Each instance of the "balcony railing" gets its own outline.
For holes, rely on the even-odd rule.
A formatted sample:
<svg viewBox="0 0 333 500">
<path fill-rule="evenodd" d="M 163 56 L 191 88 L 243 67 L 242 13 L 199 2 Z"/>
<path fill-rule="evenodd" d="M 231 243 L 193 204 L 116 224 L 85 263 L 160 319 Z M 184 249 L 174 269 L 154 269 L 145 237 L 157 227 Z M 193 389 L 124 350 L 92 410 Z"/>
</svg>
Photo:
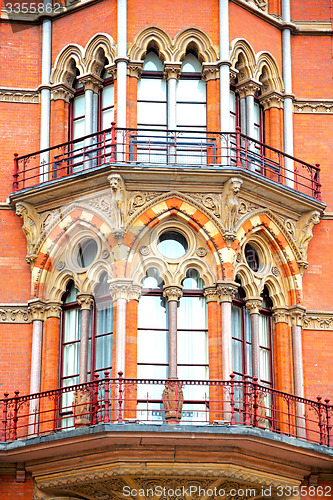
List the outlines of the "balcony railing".
<svg viewBox="0 0 333 500">
<path fill-rule="evenodd" d="M 159 425 L 167 423 L 189 426 L 193 425 L 216 426 L 217 433 L 219 425 L 245 426 L 263 429 L 280 435 L 291 436 L 327 446 L 332 446 L 332 434 L 331 417 L 333 408 L 327 399 L 323 401 L 319 396 L 316 401 L 301 398 L 258 384 L 256 378 L 246 377 L 242 380 L 238 380 L 232 374 L 229 381 L 211 380 L 179 380 L 123 379 L 121 371 L 116 379 L 109 379 L 109 373 L 105 371 L 105 378 L 99 381 L 97 373 L 92 382 L 21 397 L 17 390 L 14 397 L 9 398 L 7 392 L 0 402 L 0 408 L 2 415 L 2 427 L 1 438 L 3 442 L 61 432 L 74 428 L 105 423 L 147 423 Z"/>
<path fill-rule="evenodd" d="M 319 165 L 313 166 L 242 134 L 239 127 L 234 133 L 206 132 L 196 132 L 183 130 L 139 129 L 125 129 L 115 128 L 114 123 L 110 129 L 24 156 L 14 155 L 14 176 L 13 187 L 14 191 L 47 183 L 80 172 L 97 168 L 107 164 L 164 166 L 175 167 L 210 168 L 219 169 L 235 167 L 250 171 L 316 199 L 320 200 L 320 172 Z"/>
</svg>

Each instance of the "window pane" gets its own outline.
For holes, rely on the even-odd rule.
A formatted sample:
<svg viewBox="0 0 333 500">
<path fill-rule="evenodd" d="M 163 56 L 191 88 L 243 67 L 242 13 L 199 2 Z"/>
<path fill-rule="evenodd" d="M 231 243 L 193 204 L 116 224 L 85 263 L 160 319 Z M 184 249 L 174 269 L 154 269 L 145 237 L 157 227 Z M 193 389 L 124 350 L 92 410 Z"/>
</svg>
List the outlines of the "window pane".
<svg viewBox="0 0 333 500">
<path fill-rule="evenodd" d="M 206 85 L 205 81 L 201 80 L 179 80 L 177 86 L 176 98 L 177 102 L 183 101 L 188 102 L 206 102 Z"/>
<path fill-rule="evenodd" d="M 63 377 L 79 374 L 79 364 L 80 354 L 79 349 L 80 343 L 76 343 L 74 344 L 64 345 L 63 356 L 64 356 L 63 363 Z"/>
<path fill-rule="evenodd" d="M 269 348 L 270 346 L 269 324 L 269 316 L 259 315 L 259 345 L 263 347 Z"/>
<path fill-rule="evenodd" d="M 147 124 L 166 125 L 167 120 L 166 105 L 165 103 L 143 102 L 138 102 L 137 105 L 138 123 L 143 124 Z"/>
<path fill-rule="evenodd" d="M 107 368 L 112 367 L 112 358 L 113 338 L 113 334 L 100 337 L 96 337 L 96 370 L 99 370 Z M 101 376 L 104 377 L 104 374 Z"/>
<path fill-rule="evenodd" d="M 138 328 L 152 328 L 167 329 L 167 303 L 159 296 L 142 296 L 139 301 L 138 310 Z"/>
<path fill-rule="evenodd" d="M 230 105 L 230 111 L 235 113 L 236 111 L 236 102 L 235 93 L 231 91 L 230 92 L 230 97 L 229 101 Z"/>
<path fill-rule="evenodd" d="M 178 331 L 177 338 L 177 364 L 201 364 L 208 365 L 208 346 L 207 333 L 204 331 L 194 332 L 182 331 Z"/>
<path fill-rule="evenodd" d="M 114 120 L 114 108 L 110 108 L 112 109 L 108 109 L 102 112 L 102 128 L 103 130 L 111 127 L 111 124 Z"/>
<path fill-rule="evenodd" d="M 206 126 L 206 104 L 177 104 L 177 126 L 182 127 L 180 126 L 202 127 Z"/>
<path fill-rule="evenodd" d="M 65 311 L 64 316 L 64 343 L 80 340 L 80 331 L 81 323 L 80 318 L 81 320 L 80 308 Z"/>
<path fill-rule="evenodd" d="M 80 116 L 85 116 L 85 96 L 84 94 L 74 98 L 73 111 L 73 115 L 74 119 Z"/>
<path fill-rule="evenodd" d="M 242 319 L 241 308 L 233 305 L 232 308 L 232 336 L 236 338 L 241 339 L 242 337 Z"/>
<path fill-rule="evenodd" d="M 242 347 L 242 341 L 233 339 L 232 343 L 233 359 L 233 371 L 243 374 L 243 368 Z"/>
<path fill-rule="evenodd" d="M 73 139 L 76 139 L 84 136 L 85 134 L 85 118 L 80 118 L 82 119 L 75 120 L 73 124 Z M 79 145 L 77 144 L 76 143 L 75 148 L 78 149 Z"/>
<path fill-rule="evenodd" d="M 260 379 L 264 381 L 269 382 L 271 381 L 270 372 L 271 372 L 270 367 L 270 351 L 268 350 L 260 349 Z"/>
<path fill-rule="evenodd" d="M 205 330 L 207 327 L 206 300 L 202 297 L 185 297 L 180 298 L 179 308 L 178 306 L 177 325 L 178 329 L 185 329 Z"/>
<path fill-rule="evenodd" d="M 138 363 L 168 363 L 168 331 L 163 331 L 138 330 L 138 334 L 137 359 Z"/>
<path fill-rule="evenodd" d="M 163 70 L 163 64 L 161 60 L 160 60 L 155 52 L 151 51 L 146 55 L 145 61 L 144 59 L 143 70 L 146 71 L 153 71 L 162 72 Z"/>
<path fill-rule="evenodd" d="M 193 54 L 187 54 L 182 64 L 181 71 L 183 73 L 192 73 L 196 72 L 197 73 L 201 73 L 201 64 L 198 60 L 196 56 Z"/>
<path fill-rule="evenodd" d="M 157 79 L 141 78 L 138 83 L 138 94 L 137 100 L 157 101 L 166 101 L 166 81 L 161 79 Z"/>
<path fill-rule="evenodd" d="M 248 309 L 244 309 L 245 328 L 246 337 L 246 341 L 248 342 L 252 342 L 251 320 L 250 312 Z"/>
<path fill-rule="evenodd" d="M 103 88 L 102 95 L 102 108 L 103 108 L 114 105 L 114 85 L 108 85 Z"/>
</svg>

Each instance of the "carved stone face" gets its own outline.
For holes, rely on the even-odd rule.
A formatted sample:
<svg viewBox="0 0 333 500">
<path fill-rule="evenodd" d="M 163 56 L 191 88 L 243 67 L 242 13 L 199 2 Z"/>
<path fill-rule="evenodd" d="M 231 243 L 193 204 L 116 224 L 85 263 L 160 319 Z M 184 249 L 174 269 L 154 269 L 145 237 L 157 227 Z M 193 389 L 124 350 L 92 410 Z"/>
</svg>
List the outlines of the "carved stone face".
<svg viewBox="0 0 333 500">
<path fill-rule="evenodd" d="M 110 180 L 110 184 L 111 190 L 116 191 L 118 187 L 119 183 L 119 181 L 116 177 L 112 177 Z"/>
</svg>

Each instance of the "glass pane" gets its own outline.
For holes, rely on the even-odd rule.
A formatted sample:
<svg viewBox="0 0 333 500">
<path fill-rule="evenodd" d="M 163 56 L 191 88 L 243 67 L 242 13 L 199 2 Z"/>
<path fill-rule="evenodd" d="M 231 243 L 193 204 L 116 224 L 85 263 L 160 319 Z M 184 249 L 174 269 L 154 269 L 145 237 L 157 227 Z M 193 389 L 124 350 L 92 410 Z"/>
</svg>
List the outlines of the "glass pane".
<svg viewBox="0 0 333 500">
<path fill-rule="evenodd" d="M 80 118 L 82 119 L 75 120 L 73 124 L 73 139 L 77 139 L 84 136 L 85 134 L 85 118 Z M 77 144 L 75 144 L 75 149 L 78 149 L 80 146 Z M 82 143 L 82 145 L 81 148 L 83 145 Z"/>
<path fill-rule="evenodd" d="M 230 111 L 235 113 L 236 111 L 236 102 L 235 93 L 231 91 L 230 92 L 230 97 L 229 101 Z"/>
<path fill-rule="evenodd" d="M 202 127 L 206 126 L 206 104 L 197 104 L 199 103 L 194 104 L 190 103 L 186 104 L 182 103 L 177 103 L 177 117 L 176 121 L 178 127 L 186 126 L 190 126 L 195 127 L 202 126 Z"/>
<path fill-rule="evenodd" d="M 111 127 L 111 124 L 114 120 L 114 108 L 110 108 L 112 109 L 108 109 L 102 112 L 102 130 L 107 129 Z"/>
<path fill-rule="evenodd" d="M 264 349 L 260 349 L 260 379 L 266 382 L 270 382 L 271 378 L 270 373 L 271 373 L 270 366 L 270 351 Z"/>
<path fill-rule="evenodd" d="M 96 338 L 96 370 L 101 370 L 107 368 L 112 367 L 112 357 L 113 339 L 113 335 L 111 334 L 105 336 Z M 100 376 L 104 377 L 104 373 Z"/>
<path fill-rule="evenodd" d="M 258 125 L 260 124 L 260 108 L 258 103 L 254 103 L 254 123 Z"/>
<path fill-rule="evenodd" d="M 104 87 L 102 93 L 102 108 L 115 105 L 114 104 L 114 86 L 113 84 Z"/>
<path fill-rule="evenodd" d="M 113 330 L 113 308 L 107 302 L 101 303 L 96 302 L 97 309 L 96 318 L 96 335 L 99 335 L 112 332 Z"/>
<path fill-rule="evenodd" d="M 177 317 L 177 325 L 178 329 L 185 329 L 205 330 L 207 327 L 207 317 L 206 310 L 207 306 L 204 297 L 185 297 L 187 296 L 181 298 L 179 303 Z"/>
<path fill-rule="evenodd" d="M 138 328 L 154 328 L 167 329 L 167 302 L 163 300 L 161 296 L 150 296 L 141 296 L 138 307 Z"/>
<path fill-rule="evenodd" d="M 201 364 L 208 365 L 208 344 L 207 333 L 204 331 L 193 332 L 183 331 L 178 331 L 177 338 L 177 364 Z M 191 370 L 197 368 L 199 367 L 191 367 Z"/>
<path fill-rule="evenodd" d="M 166 111 L 166 103 L 142 102 L 138 102 L 137 107 L 137 116 L 138 124 L 157 125 L 166 125 L 167 114 Z"/>
<path fill-rule="evenodd" d="M 246 373 L 244 374 L 251 376 L 252 376 L 252 344 L 246 344 Z"/>
<path fill-rule="evenodd" d="M 233 339 L 232 343 L 233 359 L 233 371 L 243 374 L 243 364 L 242 351 L 242 347 L 243 343 L 239 340 L 237 340 Z"/>
<path fill-rule="evenodd" d="M 153 71 L 162 72 L 163 70 L 163 64 L 161 60 L 160 60 L 155 52 L 151 51 L 149 52 L 148 52 L 144 61 L 143 67 L 143 71 Z"/>
<path fill-rule="evenodd" d="M 81 317 L 80 308 L 70 310 L 64 311 L 64 343 L 80 340 Z"/>
<path fill-rule="evenodd" d="M 182 64 L 181 71 L 183 73 L 201 73 L 201 64 L 198 60 L 196 56 L 193 54 L 187 54 Z"/>
<path fill-rule="evenodd" d="M 64 345 L 63 356 L 63 377 L 75 375 L 79 373 L 79 367 L 80 353 L 79 351 L 80 343 L 76 343 L 74 344 Z"/>
<path fill-rule="evenodd" d="M 241 339 L 242 337 L 242 312 L 241 308 L 233 305 L 232 308 L 232 336 L 236 338 Z"/>
<path fill-rule="evenodd" d="M 176 98 L 177 102 L 201 102 L 206 103 L 206 85 L 205 81 L 201 80 L 179 80 L 177 86 Z"/>
<path fill-rule="evenodd" d="M 73 107 L 73 115 L 74 119 L 80 116 L 85 116 L 85 95 L 83 94 L 74 98 Z"/>
<path fill-rule="evenodd" d="M 166 81 L 161 79 L 154 79 L 144 78 L 139 80 L 138 85 L 138 90 L 137 97 L 138 101 L 142 100 L 153 101 L 166 101 Z"/>
<path fill-rule="evenodd" d="M 259 315 L 259 345 L 263 347 L 269 348 L 270 347 L 269 322 L 269 316 Z"/>
<path fill-rule="evenodd" d="M 137 351 L 137 359 L 138 363 L 168 363 L 168 331 L 162 331 L 138 330 Z"/>
<path fill-rule="evenodd" d="M 246 337 L 246 341 L 251 343 L 252 341 L 252 340 L 251 319 L 249 310 L 248 309 L 244 309 L 245 328 Z"/>
<path fill-rule="evenodd" d="M 68 292 L 69 292 L 66 298 L 65 302 L 66 304 L 74 302 L 76 302 L 77 299 L 76 298 L 77 291 L 75 287 L 73 282 L 72 282 L 69 288 Z"/>
</svg>

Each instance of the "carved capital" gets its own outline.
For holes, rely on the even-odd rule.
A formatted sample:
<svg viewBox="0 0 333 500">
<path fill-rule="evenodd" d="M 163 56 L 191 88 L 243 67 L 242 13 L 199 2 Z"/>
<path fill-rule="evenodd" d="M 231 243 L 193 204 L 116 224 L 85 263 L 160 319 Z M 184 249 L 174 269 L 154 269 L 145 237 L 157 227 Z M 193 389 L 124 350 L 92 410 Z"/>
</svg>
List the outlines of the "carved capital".
<svg viewBox="0 0 333 500">
<path fill-rule="evenodd" d="M 68 103 L 69 103 L 70 99 L 72 99 L 75 93 L 73 88 L 63 84 L 56 84 L 58 85 L 53 85 L 51 91 L 51 100 L 62 100 Z"/>
<path fill-rule="evenodd" d="M 44 321 L 45 317 L 46 302 L 43 300 L 39 298 L 35 298 L 30 301 L 28 301 L 28 308 L 32 321 L 37 320 L 39 320 Z"/>
<path fill-rule="evenodd" d="M 103 79 L 100 78 L 94 75 L 88 74 L 78 77 L 78 81 L 84 86 L 84 90 L 91 90 L 95 93 L 98 93 L 99 91 L 103 86 Z"/>
<path fill-rule="evenodd" d="M 134 284 L 130 287 L 129 292 L 129 296 L 128 300 L 135 300 L 139 301 L 140 297 L 141 297 L 142 285 L 136 284 Z"/>
<path fill-rule="evenodd" d="M 77 301 L 81 308 L 81 310 L 90 310 L 90 309 L 94 302 L 93 297 L 91 294 L 82 292 L 77 294 Z"/>
<path fill-rule="evenodd" d="M 108 74 L 110 74 L 112 76 L 113 80 L 116 80 L 117 76 L 117 65 L 115 63 L 105 66 L 105 68 Z"/>
<path fill-rule="evenodd" d="M 271 108 L 275 108 L 282 109 L 283 107 L 284 96 L 279 92 L 275 91 L 271 91 L 271 92 L 264 93 L 263 95 L 259 97 L 259 100 L 265 111 Z"/>
<path fill-rule="evenodd" d="M 230 67 L 230 81 L 235 81 L 238 76 L 239 71 L 236 68 Z"/>
<path fill-rule="evenodd" d="M 163 76 L 163 78 L 169 81 L 170 79 L 174 79 L 178 80 L 180 76 L 181 72 L 181 67 L 182 63 L 176 62 L 172 62 L 168 61 L 164 63 Z"/>
<path fill-rule="evenodd" d="M 262 298 L 258 297 L 256 297 L 246 300 L 246 309 L 248 309 L 250 313 L 250 315 L 253 314 L 259 314 L 260 310 L 262 306 Z"/>
<path fill-rule="evenodd" d="M 127 72 L 128 76 L 137 78 L 138 79 L 140 78 L 143 70 L 143 61 L 137 61 L 133 60 L 129 62 L 127 68 Z"/>
<path fill-rule="evenodd" d="M 217 284 L 217 289 L 219 296 L 219 302 L 232 302 L 238 290 L 239 286 L 238 284 L 234 282 L 218 281 Z"/>
<path fill-rule="evenodd" d="M 62 307 L 61 303 L 53 301 L 48 301 L 46 305 L 46 314 L 45 314 L 47 318 L 53 317 L 60 318 L 62 309 Z"/>
<path fill-rule="evenodd" d="M 219 78 L 219 68 L 217 63 L 203 63 L 202 66 L 202 76 L 203 80 L 207 81 L 211 80 L 215 80 Z"/>
<path fill-rule="evenodd" d="M 113 301 L 120 299 L 130 300 L 130 297 L 132 292 L 133 284 L 132 280 L 124 278 L 122 279 L 113 279 L 108 281 L 110 289 L 110 293 Z"/>
<path fill-rule="evenodd" d="M 303 320 L 305 319 L 306 313 L 306 309 L 304 306 L 298 305 L 294 305 L 289 308 L 290 315 L 291 319 L 291 322 L 292 326 L 298 326 L 302 327 L 303 325 Z"/>
<path fill-rule="evenodd" d="M 209 285 L 204 287 L 204 294 L 207 303 L 212 302 L 218 302 L 219 297 L 219 293 L 215 285 Z"/>
<path fill-rule="evenodd" d="M 236 88 L 236 92 L 239 94 L 240 98 L 245 98 L 248 96 L 254 96 L 260 89 L 262 84 L 261 83 L 251 79 L 246 79 L 248 80 L 243 80 L 238 84 Z"/>
<path fill-rule="evenodd" d="M 307 260 L 307 252 L 308 246 L 313 236 L 313 227 L 320 222 L 320 212 L 315 210 L 313 211 L 309 211 L 303 214 L 297 222 L 296 225 L 296 243 L 301 256 L 301 261 L 306 262 Z"/>
<path fill-rule="evenodd" d="M 163 290 L 163 297 L 167 297 L 168 302 L 173 301 L 178 301 L 182 296 L 182 287 L 178 285 L 164 285 Z"/>
<path fill-rule="evenodd" d="M 280 323 L 285 323 L 289 324 L 290 318 L 289 311 L 287 308 L 281 307 L 273 307 L 273 320 L 275 324 Z"/>
</svg>

